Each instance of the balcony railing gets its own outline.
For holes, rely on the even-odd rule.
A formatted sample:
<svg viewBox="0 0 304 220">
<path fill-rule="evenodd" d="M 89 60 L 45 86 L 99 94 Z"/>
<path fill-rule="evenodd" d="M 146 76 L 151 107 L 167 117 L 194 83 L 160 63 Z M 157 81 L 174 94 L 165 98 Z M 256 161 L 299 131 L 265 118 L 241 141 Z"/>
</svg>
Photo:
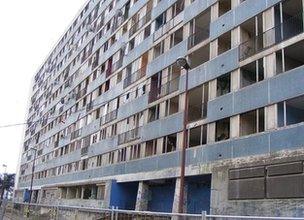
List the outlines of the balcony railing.
<svg viewBox="0 0 304 220">
<path fill-rule="evenodd" d="M 198 29 L 200 30 L 196 30 L 196 32 L 189 36 L 188 41 L 188 49 L 190 49 L 200 43 L 209 38 L 210 33 L 210 29 L 209 25 L 207 26 L 206 26 L 203 28 Z"/>
<path fill-rule="evenodd" d="M 102 117 L 101 117 L 100 121 L 100 125 L 103 125 L 112 121 L 116 119 L 117 117 L 118 109 L 116 109 L 108 113 Z"/>
<path fill-rule="evenodd" d="M 177 77 L 163 85 L 158 88 L 154 89 L 151 90 L 149 96 L 149 103 L 153 102 L 159 99 L 176 91 L 179 89 L 179 85 L 180 77 Z"/>
<path fill-rule="evenodd" d="M 303 32 L 303 12 L 302 12 L 290 18 L 285 21 L 279 25 L 276 26 L 271 29 L 270 29 L 259 35 L 252 38 L 251 39 L 240 44 L 239 48 L 240 60 L 244 60 L 249 57 L 270 47 L 281 42 L 297 35 Z"/>
<path fill-rule="evenodd" d="M 124 79 L 123 87 L 125 88 L 132 84 L 138 80 L 145 76 L 146 72 L 146 67 L 148 66 L 145 66 L 143 67 L 129 75 Z"/>
<path fill-rule="evenodd" d="M 129 37 L 130 37 L 138 30 L 146 24 L 151 20 L 151 11 L 148 12 L 148 13 L 134 24 L 133 25 L 130 29 L 129 32 Z"/>
<path fill-rule="evenodd" d="M 140 138 L 140 127 L 138 127 L 134 129 L 118 135 L 118 143 L 119 145 L 122 144 L 130 142 Z"/>
</svg>

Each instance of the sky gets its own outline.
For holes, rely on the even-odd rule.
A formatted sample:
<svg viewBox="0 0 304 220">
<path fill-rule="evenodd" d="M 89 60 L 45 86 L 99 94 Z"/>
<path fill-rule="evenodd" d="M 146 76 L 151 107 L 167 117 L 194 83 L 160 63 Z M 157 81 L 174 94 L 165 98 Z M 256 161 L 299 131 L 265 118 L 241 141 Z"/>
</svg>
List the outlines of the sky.
<svg viewBox="0 0 304 220">
<path fill-rule="evenodd" d="M 30 91 L 31 80 L 35 73 L 64 32 L 86 0 L 0 0 L 0 84 L 0 127 L 4 125 L 11 124 L 22 123 L 26 121 L 26 116 Z M 3 164 L 7 165 L 7 172 L 15 172 L 17 167 L 20 149 L 23 141 L 24 126 L 17 126 L 8 128 L 0 128 L 0 173 L 5 171 Z"/>
</svg>

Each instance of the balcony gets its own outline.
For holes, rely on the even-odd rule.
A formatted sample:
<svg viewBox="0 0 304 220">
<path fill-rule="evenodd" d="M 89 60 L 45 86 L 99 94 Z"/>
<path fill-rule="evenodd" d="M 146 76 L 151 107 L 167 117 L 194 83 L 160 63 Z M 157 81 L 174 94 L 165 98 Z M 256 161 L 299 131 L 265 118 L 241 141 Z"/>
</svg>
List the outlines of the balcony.
<svg viewBox="0 0 304 220">
<path fill-rule="evenodd" d="M 122 67 L 123 61 L 123 55 L 119 60 L 114 63 L 115 64 L 110 65 L 106 71 L 106 77 L 108 77 L 117 70 L 121 67 Z"/>
<path fill-rule="evenodd" d="M 240 59 L 241 61 L 272 46 L 290 38 L 291 38 L 303 32 L 303 12 L 302 12 L 290 18 L 285 21 L 279 25 L 278 25 L 251 39 L 240 44 L 239 49 Z"/>
<path fill-rule="evenodd" d="M 132 26 L 129 31 L 129 37 L 130 37 L 134 34 L 135 34 L 137 30 L 138 30 L 146 24 L 151 20 L 151 12 L 150 10 L 147 14 L 135 23 Z"/>
<path fill-rule="evenodd" d="M 82 130 L 80 129 L 77 130 L 72 132 L 71 135 L 71 140 L 70 138 L 71 141 L 79 137 L 80 137 L 81 133 Z"/>
<path fill-rule="evenodd" d="M 81 149 L 81 156 L 86 156 L 88 153 L 89 147 L 87 146 L 82 148 Z"/>
<path fill-rule="evenodd" d="M 76 94 L 76 101 L 77 101 L 83 97 L 86 93 L 87 92 L 87 88 L 85 88 L 81 90 Z"/>
<path fill-rule="evenodd" d="M 180 77 L 177 77 L 175 78 L 163 85 L 155 89 L 151 88 L 151 90 L 149 94 L 149 103 L 153 102 L 161 98 L 174 92 L 178 90 L 179 88 Z"/>
<path fill-rule="evenodd" d="M 196 32 L 189 36 L 188 41 L 188 50 L 192 48 L 198 44 L 209 38 L 210 28 L 209 30 L 209 25 L 208 25 L 206 26 L 204 27 L 206 28 L 202 28 L 196 31 Z"/>
<path fill-rule="evenodd" d="M 147 66 L 145 66 L 143 67 L 129 75 L 124 79 L 123 86 L 124 89 L 132 84 L 145 76 L 146 72 L 146 70 Z"/>
<path fill-rule="evenodd" d="M 102 117 L 101 116 L 100 123 L 101 126 L 114 120 L 117 118 L 118 109 L 115 109 L 115 110 L 108 113 Z"/>
<path fill-rule="evenodd" d="M 131 130 L 124 133 L 118 135 L 118 143 L 119 145 L 130 142 L 136 140 L 140 138 L 140 127 L 138 127 L 136 128 Z"/>
</svg>

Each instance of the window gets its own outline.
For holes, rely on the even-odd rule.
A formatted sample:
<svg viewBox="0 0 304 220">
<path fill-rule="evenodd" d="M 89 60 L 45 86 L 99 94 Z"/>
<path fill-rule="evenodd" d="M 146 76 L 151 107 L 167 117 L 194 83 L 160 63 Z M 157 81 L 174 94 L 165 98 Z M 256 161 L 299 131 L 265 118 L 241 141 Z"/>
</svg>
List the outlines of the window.
<svg viewBox="0 0 304 220">
<path fill-rule="evenodd" d="M 180 28 L 172 34 L 170 36 L 170 48 L 174 47 L 174 46 L 183 41 L 183 27 Z"/>
<path fill-rule="evenodd" d="M 190 148 L 193 147 L 202 145 L 206 144 L 207 140 L 207 125 L 203 125 L 203 126 L 196 127 L 189 130 L 188 145 Z"/>
<path fill-rule="evenodd" d="M 130 148 L 130 160 L 132 160 L 139 159 L 140 157 L 140 149 L 141 145 L 139 144 L 135 145 L 132 145 Z"/>
<path fill-rule="evenodd" d="M 189 91 L 188 96 L 188 121 L 190 122 L 198 120 L 206 117 L 207 116 L 207 112 L 208 92 L 208 84 L 206 84 L 201 86 L 200 86 L 193 89 Z"/>
<path fill-rule="evenodd" d="M 156 140 L 147 141 L 146 144 L 145 156 L 147 157 L 151 156 L 156 155 L 157 151 L 157 140 L 155 139 Z"/>
<path fill-rule="evenodd" d="M 241 74 L 241 88 L 248 86 L 260 81 L 264 80 L 264 74 L 263 59 L 259 59 L 240 68 Z"/>
<path fill-rule="evenodd" d="M 217 81 L 217 97 L 224 95 L 228 93 L 230 93 L 231 89 L 231 83 L 230 74 L 231 73 L 227 74 L 218 78 Z"/>
<path fill-rule="evenodd" d="M 150 108 L 149 108 L 148 112 L 149 110 L 148 115 L 148 122 L 151 122 L 159 119 L 159 105 L 156 105 L 154 106 Z"/>
<path fill-rule="evenodd" d="M 263 108 L 241 114 L 240 117 L 240 136 L 243 136 L 252 134 L 260 132 L 263 132 L 265 129 L 264 108 Z"/>
<path fill-rule="evenodd" d="M 278 104 L 278 127 L 288 126 L 290 125 L 304 122 L 304 96 L 300 96 L 300 97 L 295 98 L 279 103 Z"/>
<path fill-rule="evenodd" d="M 171 134 L 173 135 L 169 135 L 163 138 L 163 149 L 162 153 L 167 153 L 172 152 L 176 150 L 177 139 L 177 135 L 175 134 Z"/>
<path fill-rule="evenodd" d="M 166 100 L 166 109 L 165 116 L 168 116 L 178 112 L 179 110 L 179 96 L 175 96 L 177 97 L 174 97 L 168 100 Z"/>
<path fill-rule="evenodd" d="M 155 19 L 155 31 L 156 31 L 166 23 L 166 12 L 163 13 Z"/>
<path fill-rule="evenodd" d="M 218 121 L 216 123 L 215 141 L 220 141 L 225 140 L 230 138 L 230 118 L 226 118 Z"/>
</svg>

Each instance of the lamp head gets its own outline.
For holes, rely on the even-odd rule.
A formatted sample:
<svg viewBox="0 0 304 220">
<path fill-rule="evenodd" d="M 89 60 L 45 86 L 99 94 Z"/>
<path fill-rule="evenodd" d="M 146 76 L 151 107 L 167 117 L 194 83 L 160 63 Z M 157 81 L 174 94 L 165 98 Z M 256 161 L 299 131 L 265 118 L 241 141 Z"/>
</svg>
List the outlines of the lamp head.
<svg viewBox="0 0 304 220">
<path fill-rule="evenodd" d="M 178 66 L 185 69 L 185 70 L 189 70 L 190 68 L 190 66 L 187 59 L 184 57 L 180 57 L 178 58 L 177 58 L 176 62 Z"/>
</svg>

